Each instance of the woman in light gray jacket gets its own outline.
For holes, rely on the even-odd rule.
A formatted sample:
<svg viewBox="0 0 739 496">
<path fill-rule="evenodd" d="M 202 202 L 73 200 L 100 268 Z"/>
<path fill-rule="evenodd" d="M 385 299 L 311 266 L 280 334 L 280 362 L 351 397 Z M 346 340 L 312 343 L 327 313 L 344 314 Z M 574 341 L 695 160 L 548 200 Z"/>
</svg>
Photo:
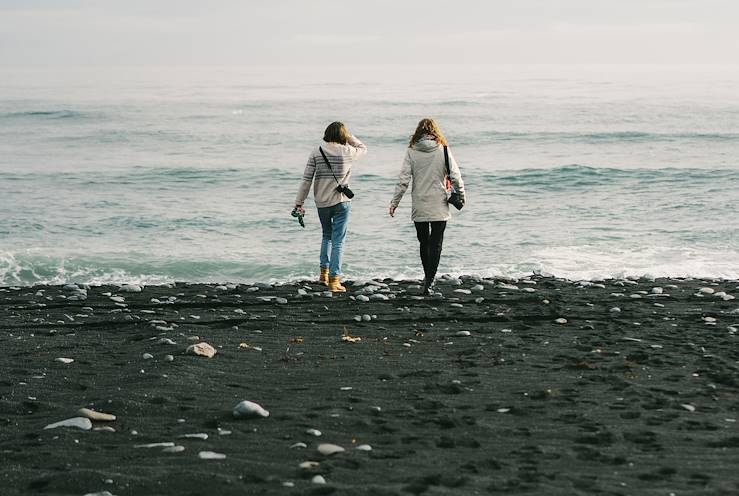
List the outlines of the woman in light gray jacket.
<svg viewBox="0 0 739 496">
<path fill-rule="evenodd" d="M 447 146 L 447 142 L 435 121 L 430 118 L 424 118 L 419 123 L 411 139 L 389 209 L 389 213 L 392 217 L 412 180 L 412 207 L 411 216 L 415 225 L 420 246 L 420 255 L 425 275 L 423 290 L 424 295 L 430 294 L 439 264 L 446 222 L 451 218 L 448 203 L 448 191 L 453 187 L 459 196 L 460 202 L 465 203 L 465 192 L 463 180 L 458 166 Z M 446 158 L 448 154 L 448 164 Z"/>
</svg>

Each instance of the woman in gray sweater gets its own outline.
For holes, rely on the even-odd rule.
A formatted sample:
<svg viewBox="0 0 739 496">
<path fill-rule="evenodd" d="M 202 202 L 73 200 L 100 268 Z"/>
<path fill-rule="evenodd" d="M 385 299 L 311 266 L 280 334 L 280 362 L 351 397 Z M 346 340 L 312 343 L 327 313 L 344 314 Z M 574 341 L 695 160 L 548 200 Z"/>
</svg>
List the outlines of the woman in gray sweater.
<svg viewBox="0 0 739 496">
<path fill-rule="evenodd" d="M 415 225 L 420 246 L 420 254 L 425 276 L 423 290 L 424 295 L 430 294 L 439 264 L 446 222 L 451 218 L 448 202 L 448 192 L 452 186 L 458 194 L 461 202 L 465 203 L 465 193 L 464 184 L 458 165 L 447 146 L 447 142 L 435 121 L 430 118 L 424 118 L 419 123 L 410 141 L 391 203 L 388 212 L 392 217 L 412 180 L 412 205 L 411 216 Z M 448 155 L 448 174 L 445 154 L 445 148 Z"/>
<path fill-rule="evenodd" d="M 314 198 L 322 228 L 322 240 L 320 252 L 320 282 L 328 286 L 331 292 L 342 292 L 347 291 L 340 281 L 343 249 L 351 206 L 351 193 L 347 196 L 347 189 L 352 170 L 352 164 L 367 153 L 367 148 L 361 141 L 351 134 L 343 123 L 337 121 L 332 123 L 326 128 L 322 144 L 314 149 L 308 159 L 295 201 L 295 209 L 304 214 L 304 204 L 313 183 L 314 189 Z"/>
</svg>

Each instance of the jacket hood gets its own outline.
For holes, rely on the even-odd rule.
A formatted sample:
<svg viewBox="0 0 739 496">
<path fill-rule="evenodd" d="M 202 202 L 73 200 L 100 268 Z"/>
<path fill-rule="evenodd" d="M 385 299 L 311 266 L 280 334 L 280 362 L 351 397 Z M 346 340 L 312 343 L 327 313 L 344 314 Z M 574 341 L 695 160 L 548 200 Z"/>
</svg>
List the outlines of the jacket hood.
<svg viewBox="0 0 739 496">
<path fill-rule="evenodd" d="M 423 139 L 412 146 L 413 149 L 422 152 L 430 152 L 436 150 L 440 146 L 438 142 L 432 139 Z"/>
</svg>

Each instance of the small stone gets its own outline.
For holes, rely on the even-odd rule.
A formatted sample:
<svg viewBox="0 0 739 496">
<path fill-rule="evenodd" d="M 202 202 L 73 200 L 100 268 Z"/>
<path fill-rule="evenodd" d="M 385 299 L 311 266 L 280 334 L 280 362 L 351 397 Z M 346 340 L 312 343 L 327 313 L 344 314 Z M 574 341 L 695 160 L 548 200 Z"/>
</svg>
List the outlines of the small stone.
<svg viewBox="0 0 739 496">
<path fill-rule="evenodd" d="M 305 443 L 301 442 L 296 442 L 290 446 L 290 449 L 302 448 L 301 449 L 307 448 L 307 446 Z"/>
<path fill-rule="evenodd" d="M 176 345 L 177 343 L 171 339 L 169 338 L 161 338 L 158 340 L 158 344 L 167 345 Z"/>
<path fill-rule="evenodd" d="M 480 304 L 484 302 L 485 300 L 485 298 L 483 297 L 479 297 L 474 300 L 476 304 Z"/>
<path fill-rule="evenodd" d="M 651 293 L 654 294 L 663 294 L 663 288 L 659 287 L 654 287 L 651 289 Z"/>
<path fill-rule="evenodd" d="M 209 343 L 201 342 L 196 344 L 191 345 L 186 349 L 186 353 L 211 358 L 218 352 Z"/>
<path fill-rule="evenodd" d="M 92 420 L 101 421 L 116 421 L 116 416 L 114 415 L 96 411 L 86 408 L 80 408 L 77 413 L 81 417 L 85 417 Z"/>
<path fill-rule="evenodd" d="M 476 292 L 484 290 L 484 286 L 477 284 L 471 288 L 471 291 Z"/>
<path fill-rule="evenodd" d="M 165 447 L 162 451 L 162 452 L 167 453 L 177 453 L 185 451 L 185 447 L 180 445 L 175 445 L 173 446 Z"/>
<path fill-rule="evenodd" d="M 459 308 L 463 308 L 463 305 L 459 303 L 452 303 L 451 302 L 450 307 Z"/>
<path fill-rule="evenodd" d="M 197 454 L 200 459 L 209 460 L 221 460 L 226 458 L 226 455 L 224 454 L 219 453 L 211 451 L 201 451 Z"/>
<path fill-rule="evenodd" d="M 326 443 L 321 443 L 317 448 L 319 453 L 325 456 L 329 456 L 346 451 L 343 447 L 334 444 Z"/>
<path fill-rule="evenodd" d="M 366 302 L 370 301 L 369 297 L 360 294 L 356 296 L 356 300 L 362 302 Z"/>
<path fill-rule="evenodd" d="M 636 294 L 630 294 L 629 297 L 633 299 L 641 299 L 642 297 L 642 295 L 638 294 L 634 293 Z"/>
<path fill-rule="evenodd" d="M 107 432 L 111 432 L 113 433 L 117 431 L 112 427 L 108 426 L 103 426 L 101 427 L 94 427 L 93 430 L 96 431 Z"/>
<path fill-rule="evenodd" d="M 102 491 L 101 491 L 93 493 L 87 493 L 83 496 L 116 496 L 106 490 Z"/>
<path fill-rule="evenodd" d="M 353 320 L 357 322 L 361 322 L 362 321 L 362 317 L 359 315 L 355 315 L 353 318 Z"/>
<path fill-rule="evenodd" d="M 260 405 L 254 402 L 244 400 L 239 403 L 234 407 L 233 412 L 233 416 L 237 418 L 245 418 L 268 417 L 270 413 Z"/>
<path fill-rule="evenodd" d="M 566 324 L 568 323 L 567 319 L 563 318 L 558 318 L 553 322 L 560 324 Z"/>
<path fill-rule="evenodd" d="M 362 321 L 367 322 L 371 321 L 372 319 L 372 317 L 371 316 L 367 314 L 363 314 L 361 317 Z"/>
<path fill-rule="evenodd" d="M 306 461 L 299 464 L 299 467 L 303 469 L 312 469 L 317 467 L 320 465 L 319 462 L 313 461 Z"/>
<path fill-rule="evenodd" d="M 703 294 L 714 294 L 715 290 L 712 288 L 708 287 L 704 287 L 699 289 L 699 292 Z"/>
<path fill-rule="evenodd" d="M 306 433 L 307 434 L 319 437 L 322 435 L 321 431 L 320 431 L 316 429 L 310 428 L 305 431 Z"/>
<path fill-rule="evenodd" d="M 283 488 L 284 487 L 288 487 L 290 488 L 295 487 L 295 486 L 294 482 L 288 481 L 286 481 L 282 483 Z"/>
<path fill-rule="evenodd" d="M 151 443 L 134 445 L 134 448 L 140 449 L 141 448 L 147 449 L 154 448 L 164 448 L 171 447 L 175 446 L 175 443 L 171 442 L 160 442 L 158 443 Z"/>
<path fill-rule="evenodd" d="M 355 449 L 361 451 L 372 451 L 372 447 L 368 444 L 360 444 L 362 445 L 358 445 Z"/>
<path fill-rule="evenodd" d="M 84 430 L 88 430 L 92 429 L 92 423 L 89 418 L 81 417 L 74 417 L 51 424 L 49 424 L 43 428 L 46 429 L 52 429 L 60 427 L 72 427 Z"/>
<path fill-rule="evenodd" d="M 681 407 L 691 412 L 693 412 L 696 410 L 695 406 L 688 404 L 681 404 Z"/>
<path fill-rule="evenodd" d="M 110 300 L 116 303 L 123 303 L 125 302 L 125 298 L 118 296 L 112 296 L 111 295 Z"/>
<path fill-rule="evenodd" d="M 74 359 L 70 358 L 59 357 L 61 358 L 56 358 L 55 361 L 66 364 L 69 364 L 74 362 Z"/>
<path fill-rule="evenodd" d="M 454 290 L 455 293 L 463 294 L 467 295 L 471 294 L 472 291 L 468 289 L 459 288 Z"/>
<path fill-rule="evenodd" d="M 317 484 L 326 484 L 326 481 L 324 477 L 320 475 L 315 475 L 311 480 L 312 483 Z"/>
<path fill-rule="evenodd" d="M 178 437 L 183 438 L 194 439 L 207 440 L 209 436 L 205 433 L 195 433 L 193 434 L 187 434 L 181 435 Z"/>
<path fill-rule="evenodd" d="M 170 362 L 174 361 L 174 356 L 169 354 L 164 356 L 164 361 Z"/>
<path fill-rule="evenodd" d="M 279 304 L 287 304 L 288 302 L 287 298 L 279 297 L 275 299 L 275 302 Z"/>
<path fill-rule="evenodd" d="M 154 358 L 154 356 L 152 354 L 148 353 L 144 353 L 142 356 L 143 359 L 145 360 L 149 360 Z"/>
<path fill-rule="evenodd" d="M 462 337 L 471 336 L 471 332 L 466 330 L 461 330 L 463 331 L 459 331 L 454 335 Z"/>
<path fill-rule="evenodd" d="M 138 293 L 142 291 L 142 287 L 140 285 L 134 284 L 125 284 L 119 288 L 120 291 L 125 292 L 134 293 Z"/>
<path fill-rule="evenodd" d="M 704 319 L 703 320 L 708 323 L 713 323 L 717 321 L 717 319 L 713 317 L 707 316 L 702 318 Z"/>
<path fill-rule="evenodd" d="M 621 309 L 618 307 L 614 307 L 609 310 L 612 313 L 617 313 L 621 312 Z"/>
</svg>

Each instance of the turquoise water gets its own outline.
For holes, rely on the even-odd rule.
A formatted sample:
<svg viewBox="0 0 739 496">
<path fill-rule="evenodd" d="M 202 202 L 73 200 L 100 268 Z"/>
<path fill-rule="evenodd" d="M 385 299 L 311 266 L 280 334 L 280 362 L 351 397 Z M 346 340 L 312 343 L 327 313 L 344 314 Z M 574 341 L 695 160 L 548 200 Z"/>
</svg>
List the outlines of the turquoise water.
<svg viewBox="0 0 739 496">
<path fill-rule="evenodd" d="M 539 270 L 575 279 L 630 275 L 739 277 L 739 76 L 723 67 L 711 70 L 630 68 L 503 68 L 447 71 L 369 67 L 352 69 L 238 69 L 18 70 L 0 84 L 0 285 L 75 282 L 124 282 L 285 280 L 314 275 L 321 233 L 315 211 L 309 210 L 304 231 L 289 214 L 305 160 L 329 121 L 343 119 L 371 150 L 367 158 L 356 165 L 352 187 L 356 191 L 344 265 L 348 277 L 420 277 L 408 195 L 394 220 L 385 214 L 408 137 L 419 117 L 434 115 L 446 131 L 469 189 L 469 205 L 450 222 L 441 267 L 444 272 L 515 276 Z"/>
</svg>

